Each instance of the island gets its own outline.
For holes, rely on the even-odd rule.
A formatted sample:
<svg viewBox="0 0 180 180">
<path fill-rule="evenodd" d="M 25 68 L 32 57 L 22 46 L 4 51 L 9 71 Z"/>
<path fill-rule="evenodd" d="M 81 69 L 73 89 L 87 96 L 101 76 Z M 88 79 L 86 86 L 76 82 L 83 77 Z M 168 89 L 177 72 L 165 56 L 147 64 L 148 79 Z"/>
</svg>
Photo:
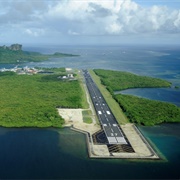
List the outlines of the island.
<svg viewBox="0 0 180 180">
<path fill-rule="evenodd" d="M 12 45 L 8 47 L 9 46 L 0 46 L 0 64 L 10 64 L 15 63 L 17 64 L 27 62 L 35 62 L 48 60 L 50 58 L 55 58 L 68 57 L 79 56 L 77 55 L 69 54 L 56 52 L 53 54 L 42 54 L 38 52 L 23 51 L 22 49 L 22 45 L 20 44 L 12 44 Z"/>
<path fill-rule="evenodd" d="M 115 95 L 113 91 L 121 88 L 134 87 L 149 87 L 168 87 L 172 84 L 163 80 L 149 77 L 139 76 L 130 73 L 117 71 L 103 70 L 98 69 L 86 71 L 76 70 L 69 68 L 27 68 L 29 67 L 20 68 L 16 67 L 12 69 L 0 69 L 0 82 L 1 86 L 0 93 L 0 126 L 5 127 L 36 127 L 41 128 L 50 127 L 61 128 L 66 126 L 76 131 L 86 134 L 87 140 L 89 157 L 96 158 L 108 158 L 159 159 L 158 155 L 143 136 L 136 126 L 136 124 L 149 125 L 165 122 L 179 122 L 180 109 L 174 105 L 157 101 L 153 101 L 126 95 Z M 97 98 L 107 103 L 111 110 L 105 111 L 101 111 L 109 116 L 110 114 L 116 118 L 118 124 L 109 124 L 115 128 L 120 128 L 123 135 L 127 141 L 123 143 L 107 143 L 103 127 L 108 125 L 100 123 L 98 114 L 94 112 L 92 101 L 93 96 L 87 88 L 89 81 L 85 80 L 90 73 L 95 88 L 97 86 L 101 93 Z M 156 115 L 152 114 L 157 114 L 162 120 L 156 119 Z M 119 109 L 116 109 L 114 102 L 118 105 Z M 114 133 L 111 133 L 111 136 L 118 136 Z M 100 78 L 101 82 L 96 80 Z M 115 117 L 119 116 L 120 120 Z M 161 121 L 165 119 L 169 121 Z M 120 117 L 117 113 L 120 112 Z"/>
</svg>

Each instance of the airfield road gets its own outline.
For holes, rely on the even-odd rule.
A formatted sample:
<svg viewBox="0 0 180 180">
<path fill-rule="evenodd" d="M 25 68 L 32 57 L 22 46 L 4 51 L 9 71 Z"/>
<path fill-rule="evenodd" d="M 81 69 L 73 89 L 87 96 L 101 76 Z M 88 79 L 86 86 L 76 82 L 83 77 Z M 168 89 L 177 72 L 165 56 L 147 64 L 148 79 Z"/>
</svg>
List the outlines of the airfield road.
<svg viewBox="0 0 180 180">
<path fill-rule="evenodd" d="M 101 126 L 105 133 L 109 144 L 127 144 L 127 143 L 119 125 L 118 124 L 115 118 L 105 100 L 98 88 L 92 79 L 90 75 L 87 70 L 83 70 L 83 72 L 86 84 L 91 98 L 96 112 L 100 122 Z"/>
</svg>

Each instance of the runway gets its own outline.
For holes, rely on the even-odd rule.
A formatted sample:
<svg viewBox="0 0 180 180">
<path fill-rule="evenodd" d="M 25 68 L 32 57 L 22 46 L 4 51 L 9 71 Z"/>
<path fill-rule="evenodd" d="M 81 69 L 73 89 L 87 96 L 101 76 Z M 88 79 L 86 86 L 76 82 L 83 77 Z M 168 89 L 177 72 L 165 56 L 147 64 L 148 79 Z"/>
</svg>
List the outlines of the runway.
<svg viewBox="0 0 180 180">
<path fill-rule="evenodd" d="M 99 119 L 101 126 L 104 131 L 107 138 L 109 144 L 127 144 L 126 140 L 122 132 L 120 127 L 117 122 L 114 116 L 105 100 L 100 91 L 92 79 L 88 71 L 87 70 L 83 70 L 83 74 L 85 79 L 86 85 L 90 95 L 92 101 L 94 106 L 94 108 Z"/>
</svg>

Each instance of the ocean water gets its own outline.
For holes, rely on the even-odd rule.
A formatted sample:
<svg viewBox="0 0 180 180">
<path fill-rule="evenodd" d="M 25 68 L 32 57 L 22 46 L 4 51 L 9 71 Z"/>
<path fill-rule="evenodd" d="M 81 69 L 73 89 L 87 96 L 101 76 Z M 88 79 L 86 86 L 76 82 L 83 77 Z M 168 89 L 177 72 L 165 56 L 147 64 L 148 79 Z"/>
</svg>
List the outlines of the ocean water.
<svg viewBox="0 0 180 180">
<path fill-rule="evenodd" d="M 162 124 L 164 125 L 153 127 L 139 127 L 149 141 L 155 146 L 157 151 L 161 154 L 163 160 L 157 160 L 153 161 L 147 160 L 131 160 L 109 159 L 92 159 L 88 158 L 85 135 L 78 133 L 67 128 L 58 130 L 59 129 L 38 129 L 34 128 L 28 129 L 13 129 L 0 128 L 0 179 L 178 179 L 180 174 L 178 170 L 180 164 L 179 160 L 180 156 L 179 150 L 180 146 L 179 131 L 180 125 L 174 125 Z"/>
<path fill-rule="evenodd" d="M 43 46 L 39 47 L 33 46 L 29 47 L 25 45 L 22 50 L 35 51 L 47 54 L 58 52 L 68 53 L 75 54 L 81 56 L 60 58 L 54 59 L 52 58 L 47 61 L 36 63 L 26 63 L 20 66 L 26 65 L 30 67 L 66 67 L 82 69 L 85 68 L 101 68 L 115 70 L 127 71 L 142 75 L 149 75 L 154 77 L 158 77 L 169 80 L 175 85 L 180 85 L 180 47 L 176 46 L 167 46 L 163 47 L 159 46 L 136 46 L 138 47 L 132 46 Z M 10 68 L 15 66 L 15 64 L 11 64 L 9 65 L 5 64 L 1 64 L 0 68 L 5 67 Z"/>
<path fill-rule="evenodd" d="M 106 159 L 89 159 L 86 144 L 86 139 L 84 135 L 73 131 L 67 128 L 63 129 L 38 129 L 34 128 L 30 129 L 4 128 L 0 128 L 0 179 L 180 179 L 180 172 L 178 171 L 180 164 L 180 124 L 164 124 L 152 127 L 138 127 L 145 136 L 148 141 L 153 145 L 157 152 L 161 155 L 162 159 L 157 161 Z M 140 75 L 144 75 L 162 78 L 172 82 L 172 88 L 152 89 L 136 89 L 123 91 L 123 93 L 132 94 L 152 99 L 156 99 L 173 103 L 179 106 L 180 102 L 180 89 L 175 89 L 174 86 L 180 86 L 180 47 L 171 46 L 161 47 L 149 46 L 145 47 L 111 46 L 85 46 L 81 47 L 69 46 L 47 46 L 39 47 L 33 46 L 31 47 L 24 47 L 24 50 L 39 51 L 37 52 L 48 53 L 60 52 L 76 54 L 81 56 L 56 59 L 51 59 L 47 61 L 36 63 L 27 63 L 18 66 L 41 67 L 66 67 L 82 69 L 85 68 L 100 68 L 133 72 Z M 12 68 L 16 64 L 1 64 L 0 67 Z"/>
</svg>

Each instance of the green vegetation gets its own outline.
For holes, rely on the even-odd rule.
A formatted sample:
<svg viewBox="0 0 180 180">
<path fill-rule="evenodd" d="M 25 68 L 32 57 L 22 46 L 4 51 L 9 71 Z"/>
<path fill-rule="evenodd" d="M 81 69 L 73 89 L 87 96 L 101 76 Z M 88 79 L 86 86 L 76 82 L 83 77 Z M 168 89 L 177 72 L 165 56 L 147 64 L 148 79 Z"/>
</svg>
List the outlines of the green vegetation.
<svg viewBox="0 0 180 180">
<path fill-rule="evenodd" d="M 53 54 L 43 54 L 36 52 L 31 52 L 19 50 L 15 51 L 13 50 L 0 48 L 0 63 L 16 63 L 31 62 L 35 62 L 47 60 L 50 58 L 58 58 L 63 57 L 76 56 L 76 55 L 61 53 L 57 53 L 57 52 Z"/>
<path fill-rule="evenodd" d="M 83 110 L 82 113 L 83 116 L 91 116 L 92 115 L 91 110 Z"/>
<path fill-rule="evenodd" d="M 84 80 L 82 75 L 78 69 L 77 71 L 76 75 L 77 73 L 77 78 L 79 79 L 80 85 L 83 92 L 82 95 L 82 104 L 85 109 L 89 108 L 89 105 L 87 101 L 86 92 L 84 86 L 83 80 Z"/>
<path fill-rule="evenodd" d="M 97 69 L 93 71 L 99 76 L 100 76 L 102 84 L 103 84 L 107 87 L 112 89 L 114 91 L 122 90 L 130 88 L 140 88 L 147 87 L 145 88 L 152 87 L 170 87 L 171 85 L 171 83 L 161 79 L 148 77 L 146 76 L 140 76 L 127 72 L 116 71 L 108 70 Z"/>
<path fill-rule="evenodd" d="M 114 95 L 114 91 L 119 90 L 131 88 L 146 87 L 168 87 L 172 84 L 164 80 L 149 77 L 143 76 L 139 76 L 126 72 L 122 72 L 106 70 L 102 70 L 98 69 L 99 70 L 94 70 L 95 73 L 100 76 L 101 81 L 102 83 L 111 94 L 113 98 L 117 101 L 123 111 L 129 119 L 132 122 L 145 125 L 152 125 L 161 123 L 166 122 L 180 122 L 180 108 L 172 104 L 158 101 L 151 100 L 143 98 L 139 98 L 131 95 L 124 95 L 120 94 L 118 95 Z"/>
<path fill-rule="evenodd" d="M 93 123 L 92 122 L 92 118 L 90 117 L 83 117 L 83 122 L 89 124 Z"/>
<path fill-rule="evenodd" d="M 158 101 L 151 100 L 143 98 L 136 97 L 131 95 L 124 95 L 120 94 L 115 96 L 118 102 L 128 118 L 132 121 L 131 122 L 144 125 L 150 125 L 159 124 L 165 122 L 180 122 L 180 108 L 172 104 Z"/>
<path fill-rule="evenodd" d="M 57 78 L 58 77 L 58 73 L 51 75 L 44 75 L 40 74 L 34 75 L 18 75 L 12 72 L 0 72 L 0 82 L 1 86 L 0 91 L 0 126 L 9 127 L 61 127 L 64 121 L 59 115 L 56 108 L 58 107 L 75 108 L 82 108 L 82 96 L 83 92 L 79 83 L 79 81 L 63 81 Z"/>
<path fill-rule="evenodd" d="M 92 115 L 91 110 L 83 110 L 82 112 L 83 118 L 83 122 L 89 124 L 93 123 L 92 122 Z"/>
<path fill-rule="evenodd" d="M 44 71 L 47 72 L 61 73 L 66 73 L 66 69 L 64 67 L 58 68 L 43 68 L 35 67 L 35 69 L 39 69 Z"/>
</svg>

